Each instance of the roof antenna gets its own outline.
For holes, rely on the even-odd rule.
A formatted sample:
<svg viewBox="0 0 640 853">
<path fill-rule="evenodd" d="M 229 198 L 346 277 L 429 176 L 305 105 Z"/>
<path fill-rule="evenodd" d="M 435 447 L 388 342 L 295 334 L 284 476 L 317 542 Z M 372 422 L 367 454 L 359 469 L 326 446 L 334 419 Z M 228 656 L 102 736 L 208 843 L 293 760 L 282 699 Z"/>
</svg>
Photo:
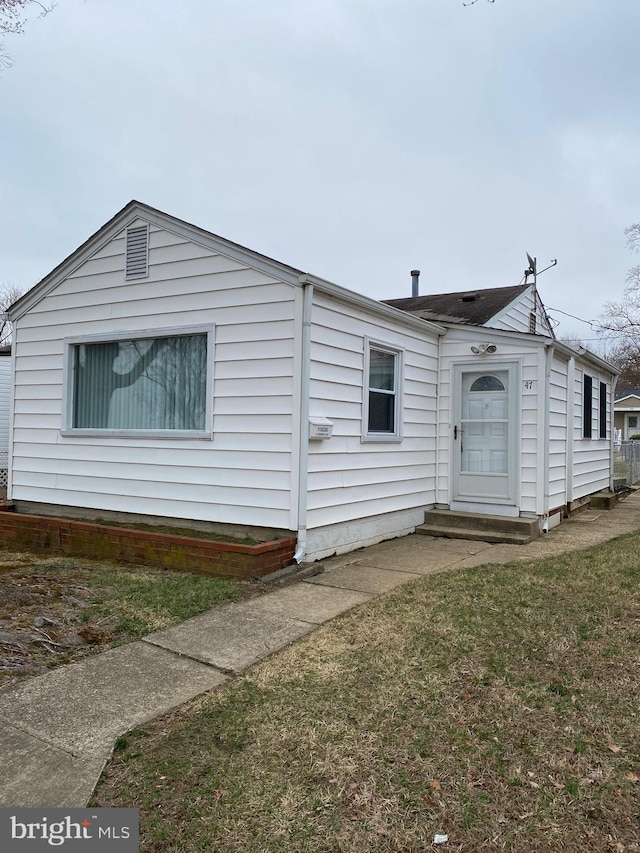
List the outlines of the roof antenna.
<svg viewBox="0 0 640 853">
<path fill-rule="evenodd" d="M 524 283 L 527 284 L 527 280 L 531 275 L 533 279 L 534 288 L 537 283 L 537 276 L 557 265 L 558 261 L 557 259 L 552 259 L 551 264 L 542 270 L 537 270 L 537 258 L 532 258 L 527 252 L 526 254 L 529 266 L 524 272 Z"/>
<path fill-rule="evenodd" d="M 524 284 L 526 285 L 529 277 L 533 276 L 533 291 L 534 305 L 537 305 L 539 298 L 537 290 L 537 276 L 557 265 L 558 259 L 552 259 L 551 264 L 542 270 L 538 270 L 537 265 L 537 258 L 532 258 L 527 252 L 526 254 L 529 266 L 524 272 Z M 535 332 L 535 310 L 530 319 L 530 332 Z M 540 301 L 546 321 L 552 331 L 550 319 L 541 301 Z"/>
<path fill-rule="evenodd" d="M 527 284 L 527 281 L 530 276 L 533 276 L 535 286 L 537 274 L 537 259 L 531 257 L 527 251 L 527 259 L 529 263 L 529 267 L 524 272 L 525 284 Z"/>
</svg>

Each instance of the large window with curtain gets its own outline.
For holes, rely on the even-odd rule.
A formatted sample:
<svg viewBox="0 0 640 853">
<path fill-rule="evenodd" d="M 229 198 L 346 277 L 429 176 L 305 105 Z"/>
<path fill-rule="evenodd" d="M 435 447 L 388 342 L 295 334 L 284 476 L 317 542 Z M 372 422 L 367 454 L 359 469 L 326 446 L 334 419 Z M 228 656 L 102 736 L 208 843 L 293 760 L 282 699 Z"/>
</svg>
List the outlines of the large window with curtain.
<svg viewBox="0 0 640 853">
<path fill-rule="evenodd" d="M 112 340 L 96 339 L 69 343 L 68 360 L 68 426 L 72 431 L 97 430 L 121 433 L 140 432 L 195 435 L 209 433 L 212 329 L 203 331 L 157 336 L 139 336 Z"/>
</svg>

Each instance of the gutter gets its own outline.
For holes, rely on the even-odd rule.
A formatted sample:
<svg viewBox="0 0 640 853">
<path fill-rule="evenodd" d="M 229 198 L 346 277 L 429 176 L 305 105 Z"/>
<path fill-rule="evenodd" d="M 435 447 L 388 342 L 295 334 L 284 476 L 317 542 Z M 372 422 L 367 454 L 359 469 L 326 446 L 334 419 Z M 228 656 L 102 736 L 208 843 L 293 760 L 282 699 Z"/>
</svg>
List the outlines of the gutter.
<svg viewBox="0 0 640 853">
<path fill-rule="evenodd" d="M 306 553 L 307 541 L 307 529 L 309 432 L 310 376 L 311 334 L 311 323 L 314 287 L 305 274 L 299 277 L 300 283 L 303 287 L 303 310 L 300 405 L 300 427 L 298 481 L 297 534 L 297 546 L 293 558 L 298 565 L 302 562 Z"/>
</svg>

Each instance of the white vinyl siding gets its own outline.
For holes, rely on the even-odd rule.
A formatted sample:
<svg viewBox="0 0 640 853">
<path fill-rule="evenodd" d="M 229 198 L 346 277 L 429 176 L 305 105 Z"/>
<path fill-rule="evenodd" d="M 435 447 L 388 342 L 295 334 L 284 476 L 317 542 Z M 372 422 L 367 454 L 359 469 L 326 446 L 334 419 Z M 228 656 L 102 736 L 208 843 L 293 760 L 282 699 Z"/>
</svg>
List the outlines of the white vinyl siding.
<svg viewBox="0 0 640 853">
<path fill-rule="evenodd" d="M 334 300 L 316 291 L 314 299 L 311 351 L 310 415 L 328 418 L 334 424 L 331 440 L 311 443 L 309 451 L 308 496 L 308 525 L 310 529 L 365 519 L 383 514 L 423 508 L 433 504 L 435 493 L 435 433 L 437 378 L 437 338 L 428 331 L 422 332 Z M 389 347 L 403 353 L 402 408 L 403 433 L 401 442 L 362 441 L 363 394 L 366 389 L 365 354 L 368 339 L 384 342 Z"/>
<path fill-rule="evenodd" d="M 291 285 L 153 225 L 149 234 L 149 277 L 125 282 L 125 233 L 116 236 L 17 321 L 16 375 L 12 498 L 16 500 L 182 518 L 290 529 L 293 515 L 291 503 L 292 434 L 298 406 L 294 401 L 294 365 L 298 344 L 294 331 L 300 291 Z M 215 391 L 208 403 L 212 407 L 213 441 L 148 437 L 63 436 L 63 339 L 112 334 L 117 337 L 140 331 L 191 328 L 203 324 L 216 327 Z"/>
<path fill-rule="evenodd" d="M 598 425 L 598 391 L 600 381 L 606 382 L 610 390 L 611 377 L 601 374 L 590 365 L 578 362 L 576 366 L 573 391 L 574 396 L 573 440 L 573 473 L 570 500 L 575 500 L 608 487 L 610 482 L 610 460 L 611 446 L 609 438 L 599 438 Z M 583 418 L 584 404 L 584 372 L 593 379 L 593 390 L 590 408 L 593 426 L 591 438 L 585 438 L 583 434 L 584 422 Z M 607 405 L 610 412 L 610 399 Z"/>
<path fill-rule="evenodd" d="M 567 501 L 567 454 L 569 450 L 569 430 L 567 420 L 568 414 L 568 375 L 567 362 L 556 357 L 552 360 L 549 393 L 549 416 L 548 420 L 549 438 L 549 510 L 557 509 L 565 505 Z"/>
<path fill-rule="evenodd" d="M 505 309 L 494 316 L 484 325 L 488 328 L 492 328 L 525 333 L 530 333 L 533 325 L 535 325 L 535 333 L 544 336 L 551 336 L 551 331 L 542 302 L 531 285 L 522 295 L 512 301 Z"/>
</svg>

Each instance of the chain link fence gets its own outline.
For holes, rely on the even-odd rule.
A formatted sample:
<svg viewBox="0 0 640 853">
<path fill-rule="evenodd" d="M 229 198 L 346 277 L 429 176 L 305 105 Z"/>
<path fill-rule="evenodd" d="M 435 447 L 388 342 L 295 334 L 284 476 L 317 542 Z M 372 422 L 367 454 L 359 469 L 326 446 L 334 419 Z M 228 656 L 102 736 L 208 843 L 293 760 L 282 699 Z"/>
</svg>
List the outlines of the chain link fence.
<svg viewBox="0 0 640 853">
<path fill-rule="evenodd" d="M 621 441 L 615 442 L 614 449 L 614 480 L 616 489 L 622 488 L 636 484 L 640 481 L 640 441 Z"/>
</svg>

